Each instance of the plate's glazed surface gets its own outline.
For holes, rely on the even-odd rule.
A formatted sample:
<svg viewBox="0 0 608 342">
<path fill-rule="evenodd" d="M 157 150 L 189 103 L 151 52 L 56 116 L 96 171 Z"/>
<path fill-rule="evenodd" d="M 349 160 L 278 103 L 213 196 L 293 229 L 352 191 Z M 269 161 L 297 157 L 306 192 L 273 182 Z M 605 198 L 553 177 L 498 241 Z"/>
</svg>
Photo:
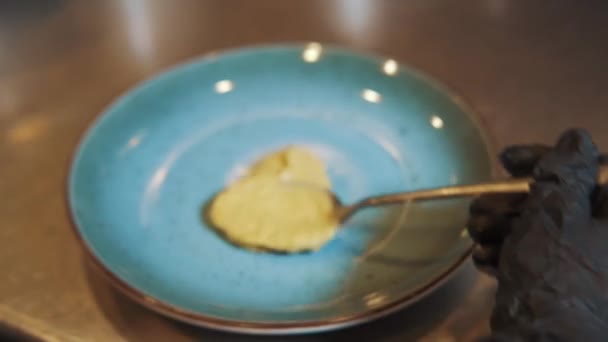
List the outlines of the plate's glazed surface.
<svg viewBox="0 0 608 342">
<path fill-rule="evenodd" d="M 249 163 L 264 154 L 290 144 L 302 144 L 318 152 L 328 166 L 334 190 L 346 204 L 371 194 L 488 180 L 493 174 L 487 141 L 475 118 L 446 90 L 422 75 L 397 63 L 340 49 L 311 44 L 242 49 L 201 59 L 173 69 L 137 87 L 113 104 L 87 133 L 75 156 L 69 181 L 69 201 L 78 234 L 89 252 L 118 287 L 141 303 L 164 314 L 199 325 L 225 330 L 258 333 L 289 333 L 321 331 L 371 320 L 416 300 L 443 281 L 466 257 L 471 242 L 461 235 L 468 201 L 458 200 L 379 209 L 369 209 L 356 215 L 323 250 L 311 254 L 289 255 L 258 254 L 235 247 L 218 236 L 202 219 L 202 211 L 208 199 L 243 172 Z"/>
</svg>

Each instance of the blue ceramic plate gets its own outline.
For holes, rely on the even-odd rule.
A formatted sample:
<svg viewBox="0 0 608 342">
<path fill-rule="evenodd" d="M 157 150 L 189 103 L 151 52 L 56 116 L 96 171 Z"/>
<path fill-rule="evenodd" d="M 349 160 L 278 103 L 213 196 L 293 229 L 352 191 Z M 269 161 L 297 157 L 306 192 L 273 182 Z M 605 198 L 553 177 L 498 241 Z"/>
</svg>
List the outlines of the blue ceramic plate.
<svg viewBox="0 0 608 342">
<path fill-rule="evenodd" d="M 488 143 L 476 119 L 453 95 L 425 76 L 390 59 L 382 59 L 313 43 L 235 50 L 182 65 L 143 83 L 113 104 L 86 134 L 75 156 L 69 181 L 69 201 L 77 232 L 84 245 L 115 285 L 139 302 L 162 313 L 187 322 L 223 330 L 256 333 L 296 333 L 328 330 L 368 321 L 408 305 L 436 287 L 466 259 L 472 243 L 462 234 L 467 202 L 457 200 L 366 210 L 356 215 L 329 244 L 316 253 L 293 255 L 258 254 L 236 247 L 220 238 L 202 219 L 203 206 L 217 192 L 240 175 L 250 162 L 285 145 L 297 144 L 311 147 L 327 164 L 336 194 L 347 204 L 368 195 L 487 180 L 493 172 Z"/>
</svg>

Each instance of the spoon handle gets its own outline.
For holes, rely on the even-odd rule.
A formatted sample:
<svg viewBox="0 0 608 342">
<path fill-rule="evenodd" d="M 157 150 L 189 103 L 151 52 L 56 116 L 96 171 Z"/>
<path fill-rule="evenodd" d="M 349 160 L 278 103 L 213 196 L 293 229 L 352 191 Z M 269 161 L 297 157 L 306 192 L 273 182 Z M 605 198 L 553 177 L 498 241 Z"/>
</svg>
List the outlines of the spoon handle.
<svg viewBox="0 0 608 342">
<path fill-rule="evenodd" d="M 442 199 L 462 197 L 469 197 L 487 194 L 516 193 L 526 193 L 530 191 L 530 185 L 534 180 L 530 178 L 516 178 L 476 184 L 452 186 L 421 190 L 409 192 L 396 193 L 370 197 L 358 202 L 357 207 L 375 206 L 389 204 L 396 204 L 411 201 L 435 199 Z M 602 166 L 598 175 L 598 182 L 605 185 L 608 181 L 608 167 Z"/>
</svg>

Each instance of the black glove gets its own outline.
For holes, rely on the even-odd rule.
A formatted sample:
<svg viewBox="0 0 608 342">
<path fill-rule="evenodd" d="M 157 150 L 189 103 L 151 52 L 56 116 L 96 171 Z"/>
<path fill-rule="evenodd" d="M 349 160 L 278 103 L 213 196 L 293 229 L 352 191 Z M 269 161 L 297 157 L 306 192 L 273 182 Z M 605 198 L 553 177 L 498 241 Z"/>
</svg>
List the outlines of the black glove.
<svg viewBox="0 0 608 342">
<path fill-rule="evenodd" d="M 563 134 L 554 148 L 538 145 L 510 147 L 502 153 L 501 160 L 507 171 L 515 177 L 531 176 L 535 179 L 530 194 L 481 196 L 472 203 L 468 228 L 470 236 L 478 243 L 472 256 L 478 267 L 495 275 L 499 284 L 491 323 L 493 335 L 488 341 L 580 341 L 585 342 L 608 341 L 608 195 L 608 188 L 596 185 L 600 160 L 597 149 L 586 131 L 572 130 Z"/>
</svg>

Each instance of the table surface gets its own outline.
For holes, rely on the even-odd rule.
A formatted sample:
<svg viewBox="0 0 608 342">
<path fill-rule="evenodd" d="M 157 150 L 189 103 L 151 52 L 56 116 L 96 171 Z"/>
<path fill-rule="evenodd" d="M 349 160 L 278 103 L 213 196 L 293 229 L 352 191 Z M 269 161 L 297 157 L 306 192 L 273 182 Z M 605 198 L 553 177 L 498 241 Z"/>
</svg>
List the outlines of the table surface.
<svg viewBox="0 0 608 342">
<path fill-rule="evenodd" d="M 602 148 L 608 149 L 608 101 L 608 2 L 601 0 L 576 1 L 478 0 L 465 1 L 435 0 L 293 0 L 148 0 L 116 1 L 42 0 L 0 2 L 0 180 L 2 226 L 0 230 L 0 323 L 49 341 L 184 341 L 202 340 L 247 341 L 244 337 L 199 329 L 165 319 L 140 307 L 113 290 L 88 263 L 72 235 L 64 197 L 65 180 L 70 157 L 85 127 L 119 94 L 158 71 L 186 59 L 218 49 L 254 44 L 293 41 L 317 41 L 338 44 L 392 57 L 419 68 L 452 86 L 468 99 L 483 117 L 498 147 L 521 142 L 552 142 L 565 127 L 578 126 L 589 128 Z M 487 332 L 494 288 L 493 282 L 467 265 L 451 282 L 425 300 L 404 311 L 368 325 L 328 334 L 299 337 L 295 341 L 326 341 L 357 336 L 379 341 L 471 341 Z"/>
</svg>

